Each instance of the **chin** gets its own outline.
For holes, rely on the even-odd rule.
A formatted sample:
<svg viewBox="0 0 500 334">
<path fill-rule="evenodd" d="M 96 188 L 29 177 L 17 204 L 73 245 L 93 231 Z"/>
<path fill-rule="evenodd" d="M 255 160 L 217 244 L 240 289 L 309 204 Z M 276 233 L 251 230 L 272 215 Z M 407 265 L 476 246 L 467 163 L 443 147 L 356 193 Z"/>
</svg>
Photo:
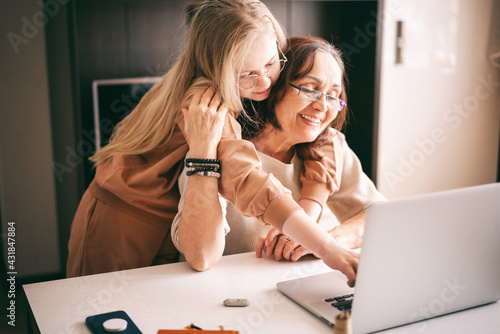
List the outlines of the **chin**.
<svg viewBox="0 0 500 334">
<path fill-rule="evenodd" d="M 306 134 L 308 135 L 303 135 L 301 140 L 300 140 L 299 144 L 302 143 L 302 144 L 306 143 L 310 143 L 316 140 L 319 135 L 319 133 L 315 135 Z"/>
<path fill-rule="evenodd" d="M 258 95 L 254 94 L 256 95 L 252 95 L 251 99 L 255 101 L 262 101 L 268 98 L 269 96 L 269 94 L 263 95 Z"/>
</svg>

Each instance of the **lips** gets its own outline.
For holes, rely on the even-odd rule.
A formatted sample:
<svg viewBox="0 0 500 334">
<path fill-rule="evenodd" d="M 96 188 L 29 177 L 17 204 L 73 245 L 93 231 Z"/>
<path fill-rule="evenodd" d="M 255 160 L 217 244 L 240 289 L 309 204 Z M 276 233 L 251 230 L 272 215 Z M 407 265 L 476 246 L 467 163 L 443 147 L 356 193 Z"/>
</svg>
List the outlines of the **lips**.
<svg viewBox="0 0 500 334">
<path fill-rule="evenodd" d="M 316 125 L 319 125 L 322 121 L 322 119 L 316 118 L 308 115 L 300 114 L 299 114 L 301 118 L 307 121 L 308 122 L 312 123 Z"/>
<path fill-rule="evenodd" d="M 255 94 L 259 95 L 268 94 L 270 92 L 271 88 L 270 87 L 264 91 L 260 92 L 256 92 Z"/>
</svg>

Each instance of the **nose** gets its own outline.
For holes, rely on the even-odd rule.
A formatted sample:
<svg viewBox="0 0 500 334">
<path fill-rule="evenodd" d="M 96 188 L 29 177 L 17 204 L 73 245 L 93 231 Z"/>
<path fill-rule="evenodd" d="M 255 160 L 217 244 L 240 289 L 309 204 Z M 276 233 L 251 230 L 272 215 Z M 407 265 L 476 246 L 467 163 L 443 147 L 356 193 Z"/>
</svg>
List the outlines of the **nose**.
<svg viewBox="0 0 500 334">
<path fill-rule="evenodd" d="M 267 89 L 271 84 L 272 81 L 271 78 L 266 75 L 259 75 L 258 79 L 257 77 L 257 82 L 255 86 L 257 88 L 263 88 Z"/>
<path fill-rule="evenodd" d="M 326 97 L 325 95 L 322 95 L 319 99 L 313 102 L 313 107 L 318 110 L 326 112 L 328 109 L 328 107 Z"/>
</svg>

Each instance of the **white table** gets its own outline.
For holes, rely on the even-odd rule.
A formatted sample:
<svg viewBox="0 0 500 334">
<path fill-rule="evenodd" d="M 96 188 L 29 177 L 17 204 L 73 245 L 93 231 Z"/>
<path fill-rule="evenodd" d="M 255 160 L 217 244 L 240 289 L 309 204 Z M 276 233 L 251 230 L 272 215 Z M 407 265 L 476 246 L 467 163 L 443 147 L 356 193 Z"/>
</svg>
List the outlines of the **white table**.
<svg viewBox="0 0 500 334">
<path fill-rule="evenodd" d="M 33 315 L 41 333 L 90 333 L 84 323 L 86 316 L 118 310 L 125 310 L 144 334 L 157 333 L 158 329 L 181 329 L 192 323 L 204 329 L 219 329 L 219 325 L 245 333 L 333 333 L 332 329 L 283 295 L 275 288 L 278 281 L 330 271 L 321 261 L 311 258 L 294 263 L 288 262 L 277 262 L 270 258 L 257 259 L 253 252 L 223 257 L 215 267 L 205 272 L 195 272 L 185 263 L 180 263 L 31 284 L 23 286 Z M 500 333 L 500 302 L 488 305 L 385 331 L 390 334 L 417 333 Z M 227 298 L 248 298 L 251 306 L 240 308 L 225 307 L 222 303 Z"/>
</svg>

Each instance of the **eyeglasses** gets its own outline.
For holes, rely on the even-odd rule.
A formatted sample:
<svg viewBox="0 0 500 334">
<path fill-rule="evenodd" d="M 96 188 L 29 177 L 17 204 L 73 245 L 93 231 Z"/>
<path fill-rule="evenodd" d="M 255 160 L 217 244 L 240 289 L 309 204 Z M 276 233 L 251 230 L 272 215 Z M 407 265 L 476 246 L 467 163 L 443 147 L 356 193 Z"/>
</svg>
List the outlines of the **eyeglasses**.
<svg viewBox="0 0 500 334">
<path fill-rule="evenodd" d="M 282 58 L 269 64 L 267 64 L 263 74 L 261 75 L 257 74 L 248 75 L 239 79 L 239 88 L 245 90 L 250 89 L 257 85 L 259 78 L 263 75 L 265 75 L 270 78 L 276 77 L 283 69 L 287 60 L 286 56 L 284 55 L 282 51 L 278 48 L 282 56 Z"/>
<path fill-rule="evenodd" d="M 307 88 L 303 86 L 299 87 L 295 85 L 290 83 L 290 87 L 291 86 L 299 90 L 299 96 L 305 99 L 312 101 L 317 101 L 323 94 L 326 98 L 326 102 L 327 106 L 336 110 L 341 111 L 347 104 L 342 100 L 329 95 L 323 93 L 317 90 Z"/>
</svg>

